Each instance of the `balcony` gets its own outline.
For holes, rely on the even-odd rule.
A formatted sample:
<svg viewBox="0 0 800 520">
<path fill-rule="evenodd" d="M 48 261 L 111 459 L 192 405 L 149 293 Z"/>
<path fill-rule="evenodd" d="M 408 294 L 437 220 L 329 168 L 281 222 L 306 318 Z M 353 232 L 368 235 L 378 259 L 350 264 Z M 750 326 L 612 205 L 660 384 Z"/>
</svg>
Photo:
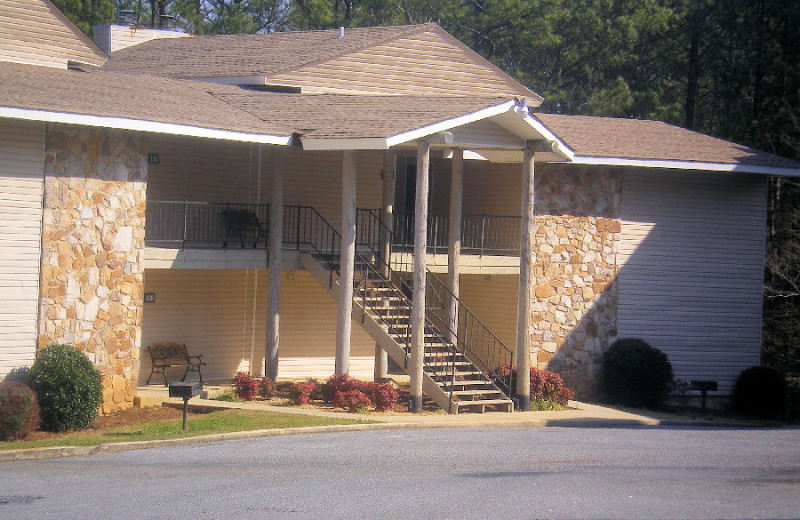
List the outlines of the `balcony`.
<svg viewBox="0 0 800 520">
<path fill-rule="evenodd" d="M 181 249 L 265 249 L 267 245 L 269 204 L 248 204 L 172 201 L 147 201 L 146 242 L 147 247 Z M 470 255 L 519 256 L 521 217 L 467 214 L 462 217 L 462 254 Z M 283 241 L 285 249 L 306 249 L 314 238 L 331 241 L 332 237 L 317 237 L 323 230 L 317 228 L 314 207 L 298 206 L 284 206 Z M 429 216 L 427 248 L 429 254 L 447 254 L 449 219 L 444 215 Z M 411 252 L 414 245 L 414 214 L 395 215 L 392 237 L 393 251 Z M 369 229 L 366 223 L 376 221 L 371 216 L 379 215 L 379 210 L 358 209 L 358 242 L 363 243 L 384 239 L 379 230 Z"/>
</svg>

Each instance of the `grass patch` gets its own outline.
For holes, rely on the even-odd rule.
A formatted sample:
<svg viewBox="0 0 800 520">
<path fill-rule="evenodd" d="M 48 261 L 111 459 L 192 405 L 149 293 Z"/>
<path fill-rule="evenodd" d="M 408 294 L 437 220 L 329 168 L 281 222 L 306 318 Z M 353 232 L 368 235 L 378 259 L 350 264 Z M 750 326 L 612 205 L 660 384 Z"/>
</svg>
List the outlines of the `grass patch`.
<svg viewBox="0 0 800 520">
<path fill-rule="evenodd" d="M 87 446 L 111 443 L 183 438 L 231 432 L 254 430 L 367 423 L 373 421 L 319 417 L 248 410 L 231 409 L 205 413 L 189 413 L 186 430 L 181 430 L 182 418 L 145 422 L 99 430 L 91 429 L 64 433 L 47 439 L 0 442 L 0 450 L 21 449 L 60 446 Z"/>
</svg>

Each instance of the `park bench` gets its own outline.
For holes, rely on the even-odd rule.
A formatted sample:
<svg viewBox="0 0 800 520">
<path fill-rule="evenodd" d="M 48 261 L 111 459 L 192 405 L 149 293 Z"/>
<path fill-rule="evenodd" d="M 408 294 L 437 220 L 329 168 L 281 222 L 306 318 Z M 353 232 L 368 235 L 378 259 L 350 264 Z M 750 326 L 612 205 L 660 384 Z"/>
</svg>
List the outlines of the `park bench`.
<svg viewBox="0 0 800 520">
<path fill-rule="evenodd" d="M 226 236 L 223 244 L 223 248 L 227 248 L 229 236 L 238 237 L 240 241 L 241 248 L 245 247 L 245 237 L 255 235 L 255 240 L 252 248 L 256 248 L 260 239 L 268 237 L 268 225 L 259 221 L 258 216 L 252 211 L 244 209 L 239 209 L 229 208 L 222 211 L 222 216 L 225 222 L 226 230 Z"/>
<path fill-rule="evenodd" d="M 164 377 L 165 387 L 168 383 L 166 372 L 167 368 L 186 368 L 181 381 L 185 381 L 186 377 L 190 371 L 197 372 L 202 384 L 202 379 L 201 366 L 207 364 L 202 361 L 202 355 L 189 355 L 187 350 L 185 344 L 173 343 L 166 343 L 162 344 L 154 344 L 147 347 L 152 362 L 151 371 L 146 384 L 149 384 L 154 373 L 161 373 Z"/>
</svg>

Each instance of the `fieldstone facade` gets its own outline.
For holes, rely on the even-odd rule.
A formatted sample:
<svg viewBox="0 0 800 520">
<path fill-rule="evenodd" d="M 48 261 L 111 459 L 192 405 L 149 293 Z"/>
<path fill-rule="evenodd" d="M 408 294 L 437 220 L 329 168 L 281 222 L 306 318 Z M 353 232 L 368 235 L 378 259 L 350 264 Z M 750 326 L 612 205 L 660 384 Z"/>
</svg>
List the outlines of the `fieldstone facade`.
<svg viewBox="0 0 800 520">
<path fill-rule="evenodd" d="M 146 143 L 143 134 L 63 125 L 48 125 L 45 156 L 45 189 L 43 218 L 38 349 L 54 343 L 71 344 L 86 354 L 103 376 L 103 413 L 132 407 L 138 381 L 143 295 L 145 210 L 147 171 Z"/>
<path fill-rule="evenodd" d="M 558 372 L 579 396 L 593 394 L 596 373 L 602 353 L 617 337 L 616 321 L 618 296 L 616 278 L 618 270 L 617 258 L 621 228 L 620 213 L 622 175 L 608 169 L 553 165 L 536 173 L 536 230 L 533 247 L 537 258 L 533 270 L 534 290 L 532 340 L 532 365 Z"/>
</svg>

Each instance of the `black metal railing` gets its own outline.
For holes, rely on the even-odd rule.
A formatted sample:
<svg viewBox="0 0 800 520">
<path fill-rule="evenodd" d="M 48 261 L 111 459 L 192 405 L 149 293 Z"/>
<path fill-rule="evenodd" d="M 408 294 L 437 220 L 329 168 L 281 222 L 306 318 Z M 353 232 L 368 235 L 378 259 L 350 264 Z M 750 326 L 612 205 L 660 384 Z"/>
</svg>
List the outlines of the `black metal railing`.
<svg viewBox="0 0 800 520">
<path fill-rule="evenodd" d="M 266 247 L 266 231 L 269 220 L 269 204 L 249 204 L 151 200 L 147 202 L 145 235 L 147 244 L 156 247 L 219 246 L 228 243 L 234 246 L 247 246 Z M 250 220 L 247 226 L 237 224 L 233 215 L 248 216 Z"/>
<path fill-rule="evenodd" d="M 462 217 L 461 251 L 468 254 L 518 255 L 520 250 L 521 217 L 478 214 L 469 214 Z M 449 217 L 445 215 L 429 215 L 428 219 L 427 240 L 427 247 L 429 251 L 439 253 L 447 252 L 449 243 Z M 394 224 L 394 247 L 401 249 L 411 249 L 414 245 L 414 224 L 415 216 L 410 213 L 395 215 Z"/>
<path fill-rule="evenodd" d="M 507 396 L 511 397 L 513 393 L 511 375 L 501 376 L 497 369 L 505 365 L 514 366 L 514 351 L 509 348 L 455 296 L 436 274 L 428 271 L 426 278 L 426 312 L 430 320 L 445 327 L 458 347 L 474 365 L 490 377 Z M 455 322 L 451 316 L 452 302 L 455 302 Z"/>
<path fill-rule="evenodd" d="M 455 364 L 458 354 L 463 353 L 467 359 L 493 380 L 508 397 L 512 395 L 510 375 L 504 379 L 495 369 L 507 364 L 514 365 L 514 352 L 501 342 L 462 301 L 455 296 L 435 274 L 427 269 L 426 284 L 426 321 L 432 326 L 430 331 L 436 339 L 453 346 L 454 350 L 450 360 L 450 385 L 455 382 Z M 361 245 L 372 253 L 376 261 L 375 270 L 388 275 L 389 279 L 407 296 L 413 293 L 413 269 L 404 265 L 397 270 L 386 264 L 383 258 L 388 258 L 391 264 L 391 255 L 383 255 L 380 248 L 371 244 L 382 244 L 386 234 L 392 233 L 380 221 L 380 213 L 373 210 L 361 210 L 358 222 L 364 226 L 364 231 L 356 235 L 362 240 Z M 450 309 L 455 302 L 457 322 L 451 322 Z M 374 230 L 379 236 L 370 236 L 365 230 Z"/>
</svg>

